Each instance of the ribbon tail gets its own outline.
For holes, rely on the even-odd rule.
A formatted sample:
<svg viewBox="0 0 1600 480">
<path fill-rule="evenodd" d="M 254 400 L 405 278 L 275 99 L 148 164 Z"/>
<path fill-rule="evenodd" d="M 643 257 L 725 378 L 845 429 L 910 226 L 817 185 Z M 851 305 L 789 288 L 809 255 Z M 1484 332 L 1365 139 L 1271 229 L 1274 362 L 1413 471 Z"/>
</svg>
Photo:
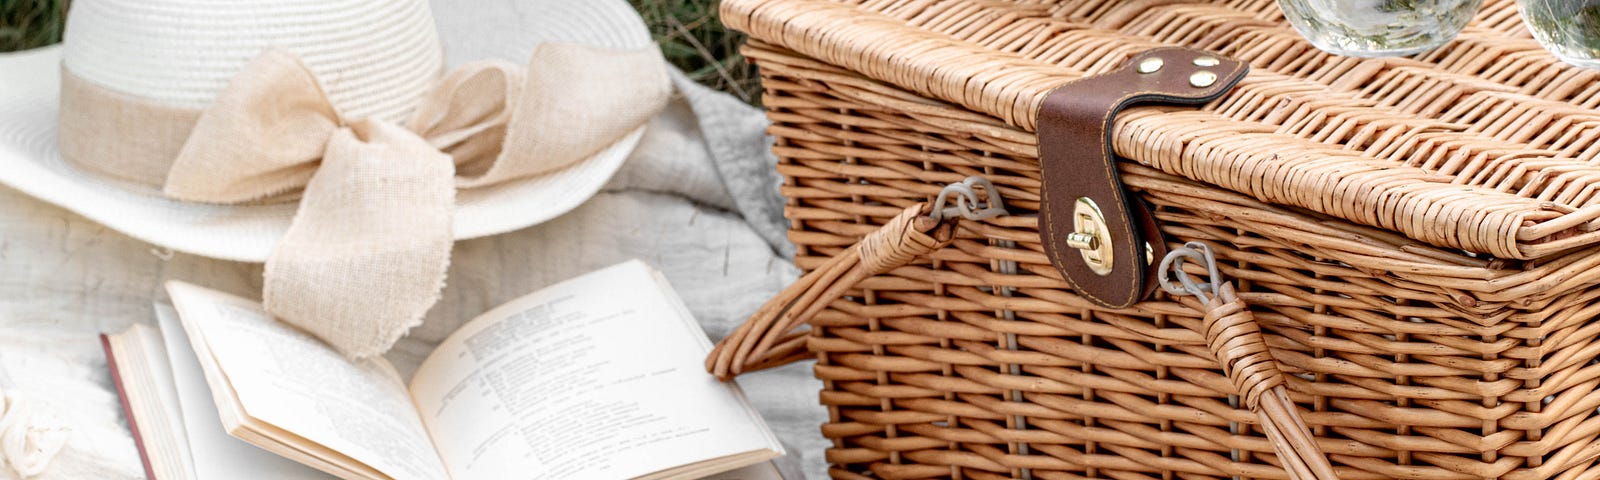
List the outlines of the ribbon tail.
<svg viewBox="0 0 1600 480">
<path fill-rule="evenodd" d="M 445 282 L 452 242 L 452 216 L 455 192 L 453 160 L 411 132 L 382 122 L 362 121 L 333 133 L 319 169 L 307 184 L 296 217 L 266 262 L 263 299 L 267 310 L 284 321 L 318 337 L 348 357 L 361 358 L 382 354 L 420 321 L 438 298 Z"/>
<path fill-rule="evenodd" d="M 474 188 L 550 173 L 584 161 L 638 129 L 666 107 L 672 92 L 667 67 L 658 49 L 613 50 L 575 44 L 543 43 L 536 47 L 526 68 L 511 68 L 489 64 L 474 64 L 448 77 L 435 97 L 450 99 L 451 111 L 471 112 L 489 110 L 475 103 L 503 104 L 494 121 L 506 121 L 500 135 L 481 135 L 448 148 L 462 166 L 459 188 Z M 414 119 L 413 126 L 427 138 L 447 138 L 459 121 L 445 117 L 439 121 L 422 121 L 439 115 L 424 107 Z M 484 156 L 493 154 L 493 163 L 483 163 Z"/>
</svg>

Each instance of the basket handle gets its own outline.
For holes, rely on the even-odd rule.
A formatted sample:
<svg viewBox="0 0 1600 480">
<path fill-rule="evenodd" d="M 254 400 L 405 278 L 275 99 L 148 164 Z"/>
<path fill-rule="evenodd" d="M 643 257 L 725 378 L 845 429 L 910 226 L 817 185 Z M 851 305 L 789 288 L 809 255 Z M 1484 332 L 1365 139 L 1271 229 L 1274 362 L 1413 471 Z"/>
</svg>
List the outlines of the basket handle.
<svg viewBox="0 0 1600 480">
<path fill-rule="evenodd" d="M 931 207 L 924 201 L 910 206 L 853 246 L 802 277 L 766 303 L 732 333 L 720 341 L 706 359 L 706 369 L 724 382 L 743 372 L 776 367 L 808 358 L 805 334 L 797 330 L 819 312 L 865 279 L 907 264 L 952 242 L 960 219 L 980 220 L 1007 214 L 998 189 L 983 176 L 971 176 L 960 182 L 947 185 L 940 193 Z"/>
<path fill-rule="evenodd" d="M 805 333 L 796 330 L 822 309 L 866 278 L 894 269 L 950 243 L 954 238 L 957 216 L 935 217 L 925 201 L 911 206 L 844 252 L 830 259 L 819 268 L 803 276 L 766 303 L 732 333 L 718 342 L 706 361 L 707 369 L 720 379 L 727 380 L 743 372 L 776 367 L 810 357 L 805 350 Z"/>
<path fill-rule="evenodd" d="M 1224 282 L 1218 271 L 1215 257 L 1209 246 L 1201 242 L 1189 242 L 1183 247 L 1172 250 L 1163 259 L 1160 267 L 1162 288 L 1174 296 L 1193 295 L 1203 304 L 1203 333 L 1206 343 L 1246 406 L 1258 415 L 1262 426 L 1290 477 L 1297 480 L 1337 480 L 1337 476 L 1295 405 L 1288 397 L 1284 377 L 1266 344 L 1264 335 L 1246 304 L 1238 297 L 1232 284 Z M 1196 282 L 1182 269 L 1185 261 L 1193 261 L 1205 267 L 1208 273 L 1207 283 Z"/>
</svg>

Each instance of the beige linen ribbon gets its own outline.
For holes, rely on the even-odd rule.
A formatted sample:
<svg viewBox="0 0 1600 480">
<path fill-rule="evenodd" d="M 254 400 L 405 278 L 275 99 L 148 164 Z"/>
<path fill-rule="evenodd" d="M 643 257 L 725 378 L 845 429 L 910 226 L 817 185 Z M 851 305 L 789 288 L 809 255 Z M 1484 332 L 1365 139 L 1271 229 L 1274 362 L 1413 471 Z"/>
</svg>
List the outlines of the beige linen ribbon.
<svg viewBox="0 0 1600 480">
<path fill-rule="evenodd" d="M 556 171 L 585 160 L 640 127 L 665 105 L 671 90 L 663 62 L 656 50 L 618 51 L 578 45 L 545 43 L 536 48 L 526 68 L 499 60 L 466 64 L 443 78 L 402 126 L 375 119 L 341 118 L 312 73 L 292 52 L 268 49 L 246 66 L 204 111 L 178 108 L 134 98 L 82 80 L 64 69 L 60 143 L 64 157 L 83 168 L 160 187 L 165 196 L 186 201 L 227 204 L 269 201 L 300 190 L 300 208 L 266 262 L 263 300 L 270 313 L 321 338 L 346 355 L 359 358 L 383 353 L 421 320 L 443 289 L 453 237 L 451 229 L 456 190 L 489 186 Z"/>
</svg>

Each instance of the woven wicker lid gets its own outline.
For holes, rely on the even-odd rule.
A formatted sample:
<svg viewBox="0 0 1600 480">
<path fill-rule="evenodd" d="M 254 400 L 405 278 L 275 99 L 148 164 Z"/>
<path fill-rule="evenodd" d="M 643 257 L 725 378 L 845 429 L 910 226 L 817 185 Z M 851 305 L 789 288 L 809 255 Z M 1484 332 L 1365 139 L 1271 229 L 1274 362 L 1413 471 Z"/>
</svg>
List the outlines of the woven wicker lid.
<svg viewBox="0 0 1600 480">
<path fill-rule="evenodd" d="M 1231 94 L 1199 110 L 1136 106 L 1118 117 L 1112 146 L 1120 156 L 1174 174 L 1252 196 L 1266 203 L 1301 208 L 1389 230 L 1428 244 L 1509 259 L 1537 259 L 1600 243 L 1600 167 L 1591 164 L 1600 154 L 1600 73 L 1563 64 L 1531 40 L 1516 17 L 1515 2 L 1491 2 L 1456 40 L 1438 50 L 1410 58 L 1358 59 L 1317 51 L 1287 24 L 1271 0 L 1237 0 L 1151 9 L 1148 2 L 1097 1 L 1066 4 L 993 0 L 905 2 L 833 0 L 724 0 L 723 21 L 754 38 L 928 97 L 991 116 L 1023 135 L 1001 136 L 1035 153 L 1034 122 L 1044 97 L 1057 87 L 1087 75 L 1110 70 L 1138 52 L 1167 44 L 1207 49 L 1252 63 L 1253 71 Z"/>
<path fill-rule="evenodd" d="M 84 79 L 119 92 L 187 108 L 204 108 L 243 66 L 267 47 L 283 47 L 298 55 L 318 77 L 333 104 L 348 118 L 376 117 L 392 121 L 403 120 L 442 71 L 442 51 L 427 0 L 252 0 L 221 2 L 184 0 L 76 0 L 67 24 L 63 56 L 63 67 Z"/>
</svg>

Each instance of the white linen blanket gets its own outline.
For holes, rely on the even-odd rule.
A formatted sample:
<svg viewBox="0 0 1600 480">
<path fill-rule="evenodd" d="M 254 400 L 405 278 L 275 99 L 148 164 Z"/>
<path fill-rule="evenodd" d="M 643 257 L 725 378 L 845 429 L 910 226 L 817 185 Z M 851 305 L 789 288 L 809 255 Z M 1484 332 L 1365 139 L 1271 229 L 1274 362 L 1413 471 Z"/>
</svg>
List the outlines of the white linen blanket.
<svg viewBox="0 0 1600 480">
<path fill-rule="evenodd" d="M 424 322 L 386 356 L 408 376 L 431 348 L 465 321 L 501 303 L 566 278 L 632 258 L 640 258 L 664 272 L 713 340 L 723 336 L 798 274 L 786 258 L 781 207 L 760 112 L 726 96 L 677 77 L 679 98 L 651 124 L 639 149 L 607 188 L 578 210 L 542 225 L 502 235 L 456 243 L 444 296 Z M 259 299 L 262 266 L 206 259 L 161 250 L 0 186 L 0 360 L 20 392 L 55 414 L 72 430 L 67 445 L 40 479 L 143 478 L 143 472 L 96 336 L 102 332 L 119 332 L 134 323 L 153 323 L 153 303 L 165 300 L 162 282 L 177 279 Z M 791 452 L 782 464 L 788 474 L 824 479 L 823 451 L 828 444 L 817 431 L 825 413 L 816 403 L 820 383 L 812 378 L 807 364 L 741 377 L 741 384 Z M 455 0 L 435 1 L 442 29 L 474 28 L 495 32 L 470 45 L 447 45 L 452 64 L 491 55 L 514 58 L 533 46 L 518 39 L 514 16 L 497 15 L 490 6 L 512 2 L 472 2 L 482 12 L 468 19 L 450 12 Z M 0 467 L 0 479 L 11 478 L 11 471 Z"/>
</svg>

